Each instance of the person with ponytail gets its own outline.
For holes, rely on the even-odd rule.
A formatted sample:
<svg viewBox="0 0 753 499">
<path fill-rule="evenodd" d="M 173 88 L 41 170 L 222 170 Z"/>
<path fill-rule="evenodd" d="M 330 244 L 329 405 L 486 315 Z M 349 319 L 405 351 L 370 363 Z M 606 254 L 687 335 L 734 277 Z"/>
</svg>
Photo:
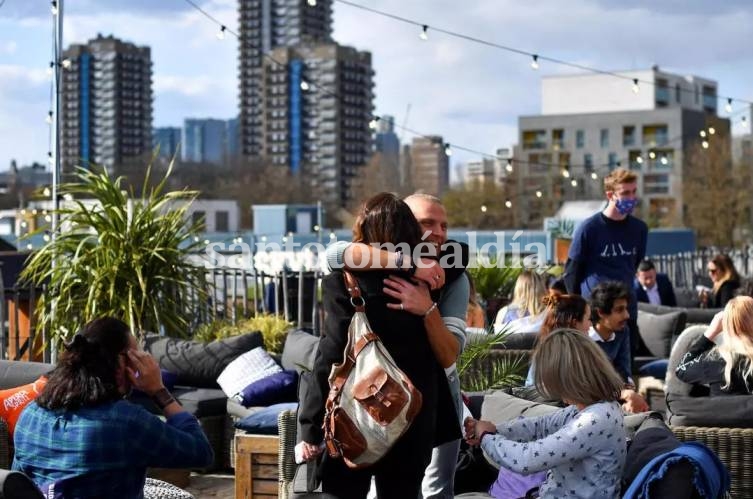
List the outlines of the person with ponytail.
<svg viewBox="0 0 753 499">
<path fill-rule="evenodd" d="M 545 308 L 544 313 L 545 317 L 539 333 L 538 343 L 542 342 L 553 330 L 564 328 L 575 330 L 587 334 L 591 326 L 591 313 L 589 304 L 582 296 L 578 295 L 561 294 L 556 291 L 551 291 L 542 300 L 542 304 Z M 526 382 L 526 386 L 530 387 L 534 386 L 534 364 L 530 365 Z"/>
<path fill-rule="evenodd" d="M 13 469 L 21 471 L 31 478 L 47 497 L 95 498 L 110 497 L 141 499 L 145 496 L 146 467 L 179 468 L 202 468 L 213 463 L 213 451 L 197 419 L 182 408 L 163 385 L 158 364 L 149 354 L 141 350 L 126 324 L 115 318 L 106 317 L 91 321 L 67 343 L 41 395 L 24 409 L 15 428 L 15 453 Z M 163 421 L 140 406 L 124 400 L 135 388 L 149 395 L 167 419 Z"/>
</svg>

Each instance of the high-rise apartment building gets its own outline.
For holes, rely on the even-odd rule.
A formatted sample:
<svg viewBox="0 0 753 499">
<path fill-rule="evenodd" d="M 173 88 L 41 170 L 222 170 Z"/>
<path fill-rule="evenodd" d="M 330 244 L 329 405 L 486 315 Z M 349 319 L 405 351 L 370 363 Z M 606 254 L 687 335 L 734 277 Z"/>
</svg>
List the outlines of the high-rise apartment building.
<svg viewBox="0 0 753 499">
<path fill-rule="evenodd" d="M 713 127 L 717 135 L 711 140 L 730 140 L 730 120 L 717 117 L 717 84 L 712 80 L 663 72 L 655 67 L 649 70 L 620 73 L 624 78 L 598 74 L 546 77 L 542 79 L 542 115 L 519 117 L 519 143 L 514 150 L 515 168 L 519 167 L 518 188 L 525 209 L 519 211 L 525 218 L 518 222 L 529 227 L 540 227 L 544 217 L 551 216 L 559 203 L 566 200 L 603 199 L 603 177 L 619 166 L 629 168 L 638 174 L 642 217 L 665 225 L 682 226 L 684 214 L 683 175 L 685 168 L 684 160 L 689 149 L 700 142 L 700 131 Z"/>
<path fill-rule="evenodd" d="M 70 172 L 75 165 L 86 166 L 90 163 L 107 168 L 114 168 L 150 152 L 152 145 L 152 65 L 149 47 L 133 45 L 110 36 L 99 35 L 84 45 L 74 44 L 64 51 L 63 57 L 72 63 L 64 72 L 61 93 L 61 156 L 63 172 Z"/>
<path fill-rule="evenodd" d="M 266 60 L 263 65 L 261 154 L 274 165 L 289 169 L 294 174 L 304 172 L 310 185 L 331 201 L 344 206 L 350 197 L 353 179 L 358 173 L 359 168 L 366 164 L 372 152 L 370 123 L 373 109 L 373 73 L 370 53 L 331 43 L 274 49 L 271 54 L 276 62 Z"/>
<path fill-rule="evenodd" d="M 172 159 L 180 146 L 182 138 L 181 139 L 182 131 L 180 127 L 158 127 L 153 130 L 153 136 L 152 149 L 159 147 L 159 157 L 168 161 Z"/>
<path fill-rule="evenodd" d="M 431 136 L 429 137 L 417 137 L 413 139 L 410 149 L 410 179 L 415 190 L 440 197 L 449 186 L 449 158 L 445 150 L 445 145 L 442 136 Z"/>
<path fill-rule="evenodd" d="M 217 119 L 185 119 L 182 134 L 182 148 L 181 146 L 182 160 L 185 162 L 202 162 L 218 164 L 222 164 L 225 159 L 226 127 L 226 121 Z"/>
<path fill-rule="evenodd" d="M 239 0 L 239 22 L 240 44 L 239 50 L 240 112 L 240 146 L 242 154 L 246 156 L 262 156 L 263 115 L 262 110 L 262 87 L 263 79 L 262 70 L 266 55 L 275 48 L 331 41 L 332 25 L 332 0 L 317 0 L 313 7 L 304 0 Z"/>
<path fill-rule="evenodd" d="M 385 115 L 377 122 L 377 126 L 375 140 L 375 150 L 381 154 L 384 163 L 394 165 L 396 170 L 398 169 L 400 153 L 400 142 L 398 137 L 394 130 L 394 116 Z"/>
<path fill-rule="evenodd" d="M 508 177 L 513 171 L 513 164 L 511 160 L 509 148 L 498 149 L 495 158 L 483 158 L 477 161 L 469 162 L 466 164 L 465 175 L 465 182 L 468 183 L 493 184 L 499 187 L 503 186 Z"/>
</svg>

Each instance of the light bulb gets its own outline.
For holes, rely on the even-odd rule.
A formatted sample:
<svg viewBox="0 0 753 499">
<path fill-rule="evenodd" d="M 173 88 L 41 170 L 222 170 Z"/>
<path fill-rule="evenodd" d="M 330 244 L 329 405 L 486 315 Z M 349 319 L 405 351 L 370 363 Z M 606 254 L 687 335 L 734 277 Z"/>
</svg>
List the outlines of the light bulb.
<svg viewBox="0 0 753 499">
<path fill-rule="evenodd" d="M 480 208 L 481 212 L 486 213 L 487 211 L 487 207 L 486 205 L 482 205 Z"/>
<path fill-rule="evenodd" d="M 66 58 L 61 62 L 62 67 L 67 70 L 68 69 L 70 69 L 72 62 L 70 59 Z"/>
<path fill-rule="evenodd" d="M 300 84 L 300 86 L 301 90 L 305 91 L 309 90 L 310 86 L 309 83 L 304 80 L 302 80 Z"/>
<path fill-rule="evenodd" d="M 307 3 L 310 7 L 315 7 L 317 4 L 317 0 L 308 0 Z"/>
<path fill-rule="evenodd" d="M 505 168 L 507 172 L 512 172 L 513 170 L 513 166 L 511 161 L 509 159 L 508 161 Z"/>
<path fill-rule="evenodd" d="M 663 156 L 660 160 L 661 164 L 666 165 L 668 164 L 668 158 L 665 156 Z"/>
<path fill-rule="evenodd" d="M 46 117 L 45 121 L 49 124 L 51 124 L 53 121 L 53 112 L 51 111 L 49 111 Z"/>
<path fill-rule="evenodd" d="M 420 39 L 425 41 L 428 40 L 428 27 L 427 25 L 423 25 L 422 30 L 419 36 Z"/>
<path fill-rule="evenodd" d="M 43 190 L 43 194 L 45 197 L 49 197 L 51 194 L 50 188 L 46 187 Z"/>
<path fill-rule="evenodd" d="M 701 130 L 699 133 L 700 137 L 705 138 L 706 136 L 706 132 L 705 130 Z"/>
<path fill-rule="evenodd" d="M 727 104 L 725 106 L 725 110 L 727 113 L 731 113 L 732 111 L 732 98 L 728 98 L 727 100 Z"/>
<path fill-rule="evenodd" d="M 54 165 L 54 160 L 52 152 L 48 152 L 48 162 L 50 165 Z"/>
<path fill-rule="evenodd" d="M 445 146 L 444 150 L 446 155 L 449 156 L 451 156 L 452 155 L 452 151 L 451 146 L 448 142 Z"/>
<path fill-rule="evenodd" d="M 741 124 L 742 128 L 747 128 L 747 119 L 744 115 L 741 119 Z"/>
<path fill-rule="evenodd" d="M 54 73 L 54 62 L 50 62 L 48 67 L 46 70 L 47 75 L 51 77 Z"/>
<path fill-rule="evenodd" d="M 639 85 L 639 80 L 636 78 L 633 79 L 633 84 L 632 88 L 633 92 L 637 94 L 640 90 Z"/>
<path fill-rule="evenodd" d="M 377 127 L 377 119 L 375 118 L 370 121 L 368 126 L 369 126 L 370 129 L 375 130 Z"/>
<path fill-rule="evenodd" d="M 709 135 L 714 135 L 715 133 L 715 128 L 713 127 L 709 127 L 708 132 Z"/>
<path fill-rule="evenodd" d="M 535 193 L 537 198 L 541 198 L 543 194 L 541 191 L 536 191 L 536 193 Z"/>
<path fill-rule="evenodd" d="M 56 16 L 58 13 L 58 7 L 57 2 L 56 0 L 52 0 L 51 3 L 51 12 L 53 16 Z"/>
<path fill-rule="evenodd" d="M 654 151 L 650 151 L 649 154 L 649 158 L 651 159 L 655 159 L 656 157 L 656 153 Z"/>
<path fill-rule="evenodd" d="M 701 144 L 704 149 L 708 149 L 709 147 L 709 142 L 705 140 L 701 142 L 703 143 Z"/>
<path fill-rule="evenodd" d="M 226 27 L 223 25 L 222 25 L 216 36 L 219 40 L 223 40 L 225 39 Z"/>
<path fill-rule="evenodd" d="M 639 164 L 642 164 L 643 162 L 643 160 L 642 156 L 638 156 L 635 161 Z"/>
<path fill-rule="evenodd" d="M 592 174 L 591 172 L 591 177 L 593 180 L 597 180 L 598 179 L 598 175 L 594 172 Z"/>
<path fill-rule="evenodd" d="M 539 70 L 538 55 L 534 54 L 533 56 L 532 54 L 532 60 L 530 65 L 533 70 Z"/>
<path fill-rule="evenodd" d="M 336 235 L 333 231 L 331 234 L 330 232 L 329 238 L 332 239 L 336 239 Z"/>
<path fill-rule="evenodd" d="M 508 199 L 505 203 L 505 205 L 508 209 L 512 207 L 512 202 L 509 200 Z"/>
<path fill-rule="evenodd" d="M 571 179 L 571 183 L 572 187 L 577 187 L 578 183 L 577 184 L 577 180 L 573 179 L 572 181 Z"/>
<path fill-rule="evenodd" d="M 570 177 L 570 173 L 567 169 L 563 169 L 562 171 L 562 175 L 564 178 L 568 178 Z"/>
</svg>

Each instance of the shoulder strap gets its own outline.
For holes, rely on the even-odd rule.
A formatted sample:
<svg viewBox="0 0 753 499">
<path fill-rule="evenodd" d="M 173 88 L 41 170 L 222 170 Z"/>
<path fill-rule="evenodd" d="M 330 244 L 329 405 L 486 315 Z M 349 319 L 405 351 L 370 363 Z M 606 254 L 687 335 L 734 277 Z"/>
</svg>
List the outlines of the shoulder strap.
<svg viewBox="0 0 753 499">
<path fill-rule="evenodd" d="M 357 312 L 365 312 L 365 301 L 363 297 L 357 281 L 354 275 L 348 271 L 344 271 L 343 274 L 345 282 L 346 288 L 350 296 L 351 303 Z"/>
</svg>

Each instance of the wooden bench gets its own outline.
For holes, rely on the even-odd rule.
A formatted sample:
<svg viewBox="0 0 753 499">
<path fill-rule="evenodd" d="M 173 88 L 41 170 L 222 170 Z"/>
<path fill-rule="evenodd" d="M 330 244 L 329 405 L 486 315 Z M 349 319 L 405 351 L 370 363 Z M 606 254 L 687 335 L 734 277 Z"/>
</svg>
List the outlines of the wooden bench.
<svg viewBox="0 0 753 499">
<path fill-rule="evenodd" d="M 279 437 L 275 435 L 256 435 L 237 432 L 235 436 L 235 499 L 257 499 L 278 498 L 278 457 Z"/>
</svg>

